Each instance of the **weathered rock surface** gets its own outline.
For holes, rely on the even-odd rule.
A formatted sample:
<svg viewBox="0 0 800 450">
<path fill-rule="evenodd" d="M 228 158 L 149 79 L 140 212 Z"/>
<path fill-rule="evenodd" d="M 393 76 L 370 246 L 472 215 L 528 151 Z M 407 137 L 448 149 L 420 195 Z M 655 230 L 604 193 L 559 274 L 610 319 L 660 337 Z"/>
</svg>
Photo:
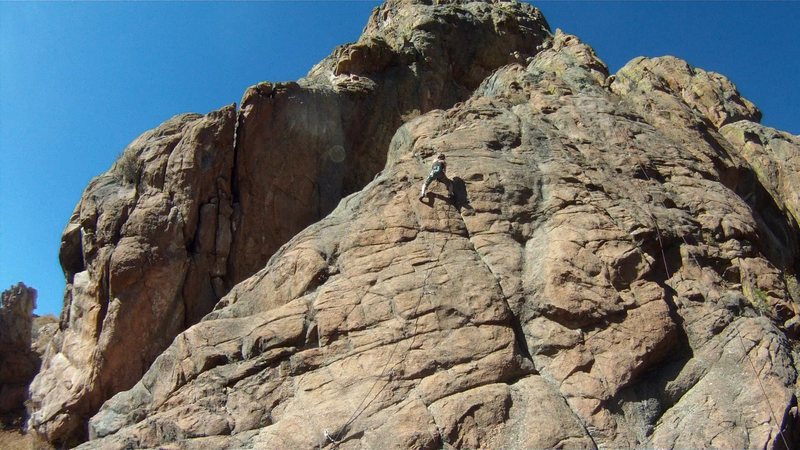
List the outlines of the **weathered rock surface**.
<svg viewBox="0 0 800 450">
<path fill-rule="evenodd" d="M 230 106 L 203 116 L 190 114 L 177 116 L 141 136 L 128 147 L 112 169 L 90 183 L 63 234 L 60 257 L 68 283 L 59 332 L 52 339 L 45 352 L 42 368 L 31 386 L 31 427 L 52 442 L 69 445 L 85 439 L 84 421 L 112 394 L 131 387 L 176 334 L 211 310 L 220 292 L 214 293 L 225 273 L 230 240 L 231 195 L 229 186 L 232 174 L 235 108 Z"/>
<path fill-rule="evenodd" d="M 449 108 L 433 110 L 400 126 L 387 149 L 384 170 L 359 192 L 344 198 L 330 215 L 303 230 L 277 251 L 261 271 L 234 287 L 202 321 L 180 334 L 131 389 L 113 396 L 90 421 L 90 440 L 80 448 L 596 448 L 782 448 L 797 445 L 800 426 L 797 409 L 797 228 L 792 187 L 798 138 L 757 126 L 759 112 L 722 76 L 695 69 L 675 58 L 636 59 L 611 78 L 603 62 L 575 37 L 556 32 L 530 61 L 505 65 L 476 86 L 468 100 Z M 416 198 L 420 183 L 436 153 L 445 152 L 457 198 L 449 203 L 444 186 L 435 184 L 425 203 Z M 382 51 L 373 49 L 354 54 L 380 68 Z M 736 140 L 740 129 L 749 130 L 744 141 Z"/>
<path fill-rule="evenodd" d="M 29 385 L 39 366 L 39 360 L 35 352 L 31 351 L 33 311 L 36 306 L 36 290 L 28 287 L 23 283 L 19 283 L 2 292 L 0 301 L 0 425 L 10 425 L 20 420 L 25 410 L 24 403 Z"/>
<path fill-rule="evenodd" d="M 748 120 L 743 120 L 723 126 L 720 130 L 727 140 L 736 147 L 738 152 L 749 164 L 758 180 L 758 187 L 746 194 L 754 198 L 750 202 L 756 205 L 757 218 L 769 232 L 765 237 L 770 251 L 787 266 L 793 264 L 794 253 L 790 250 L 798 247 L 798 235 L 793 230 L 782 227 L 781 223 L 786 220 L 790 221 L 795 229 L 800 221 L 800 138 L 791 134 L 779 131 Z M 795 291 L 796 295 L 800 296 L 800 291 Z"/>
<path fill-rule="evenodd" d="M 437 3 L 392 0 L 375 10 L 360 41 L 339 48 L 296 83 L 261 83 L 245 91 L 238 113 L 231 106 L 205 116 L 187 114 L 171 119 L 133 142 L 110 171 L 91 182 L 64 232 L 60 256 L 68 284 L 61 330 L 32 389 L 32 427 L 52 442 L 69 444 L 85 439 L 85 421 L 113 394 L 130 387 L 180 331 L 199 320 L 231 287 L 261 269 L 276 250 L 305 227 L 327 215 L 343 197 L 363 187 L 385 164 L 387 144 L 404 120 L 436 108 L 446 108 L 467 98 L 483 79 L 500 66 L 532 56 L 549 36 L 548 27 L 538 10 L 524 3 L 446 2 Z"/>
</svg>

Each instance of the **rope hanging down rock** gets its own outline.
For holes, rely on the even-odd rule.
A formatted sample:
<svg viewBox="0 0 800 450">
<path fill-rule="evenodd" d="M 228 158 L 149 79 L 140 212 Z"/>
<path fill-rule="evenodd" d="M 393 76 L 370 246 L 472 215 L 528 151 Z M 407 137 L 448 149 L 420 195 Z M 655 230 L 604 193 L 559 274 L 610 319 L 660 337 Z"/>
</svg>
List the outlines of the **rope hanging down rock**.
<svg viewBox="0 0 800 450">
<path fill-rule="evenodd" d="M 768 407 L 771 420 L 774 423 L 780 437 L 783 442 L 786 449 L 790 448 L 782 429 L 776 418 L 774 411 L 763 383 L 751 358 L 747 350 L 740 332 L 737 326 L 733 326 L 733 331 L 736 335 L 740 343 L 745 357 L 748 361 L 754 376 L 758 382 L 763 398 Z M 667 271 L 667 279 L 671 278 L 667 264 L 663 246 L 658 228 L 656 223 L 656 228 L 658 235 L 658 239 L 664 264 Z M 639 166 L 646 179 L 652 182 L 637 154 L 636 158 Z M 691 252 L 687 252 L 699 269 L 703 267 Z M 683 234 L 678 233 L 686 246 L 691 247 Z M 667 208 L 666 204 L 662 202 L 662 207 Z M 651 214 L 651 217 L 655 225 L 655 219 Z"/>
<path fill-rule="evenodd" d="M 768 407 L 768 411 L 772 422 L 775 426 L 781 439 L 786 449 L 790 448 L 779 423 L 776 418 L 774 410 L 769 400 L 768 395 L 762 381 L 759 376 L 756 368 L 747 350 L 738 327 L 734 326 L 733 330 L 739 341 L 745 357 L 748 361 L 749 365 L 753 372 L 754 376 L 758 382 L 762 396 Z M 667 280 L 671 279 L 672 275 L 667 260 L 661 234 L 661 230 L 654 215 L 645 208 L 646 201 L 642 200 L 640 205 L 645 214 L 650 218 L 655 229 L 661 257 Z M 638 155 L 636 155 L 636 161 L 642 173 L 647 181 L 652 183 L 652 179 L 648 174 Z M 687 252 L 689 256 L 699 269 L 703 268 L 693 253 Z M 683 234 L 679 233 L 678 234 L 687 248 L 691 247 Z M 614 219 L 610 211 L 604 209 L 613 221 Z M 661 207 L 668 208 L 662 199 Z M 584 175 L 592 182 L 591 178 L 584 171 Z M 589 189 L 589 195 L 592 197 L 593 191 Z M 764 314 L 759 311 L 760 316 Z"/>
<path fill-rule="evenodd" d="M 334 433 L 324 430 L 324 436 L 334 447 L 338 447 L 344 440 L 344 434 L 349 426 L 359 418 L 388 385 L 389 381 L 385 381 L 383 386 L 369 399 L 372 392 L 378 384 L 384 377 L 398 347 L 403 339 L 399 339 L 393 347 L 378 377 L 345 423 Z M 779 435 L 786 448 L 790 448 L 775 414 L 763 383 L 759 377 L 755 366 L 747 351 L 740 332 L 736 326 L 734 331 L 739 341 L 745 356 L 759 385 L 764 400 L 768 407 L 771 420 L 775 425 Z M 417 301 L 413 315 L 415 319 L 414 332 L 408 347 L 407 352 L 413 347 L 419 319 L 417 314 L 423 298 L 429 294 L 428 283 L 433 270 L 436 266 L 432 265 L 428 270 L 423 282 L 423 286 Z M 642 206 L 644 212 L 649 216 L 655 229 L 667 281 L 672 276 L 666 256 L 660 228 L 654 215 Z M 438 261 L 449 239 L 447 234 L 433 261 Z M 637 155 L 637 163 L 647 181 L 653 182 Z M 689 256 L 699 269 L 703 267 L 693 253 L 689 252 Z M 683 234 L 678 233 L 683 242 L 688 248 L 690 245 Z M 404 360 L 400 359 L 392 367 L 389 373 L 393 372 L 394 368 Z M 433 247 L 428 242 L 428 235 L 425 234 L 426 246 Z M 666 204 L 662 201 L 662 207 L 667 208 Z M 449 231 L 450 218 L 447 214 Z"/>
<path fill-rule="evenodd" d="M 375 388 L 387 373 L 391 374 L 394 370 L 404 359 L 402 358 L 395 363 L 388 372 L 386 371 L 393 358 L 396 351 L 403 339 L 401 337 L 393 347 L 379 375 L 346 422 L 334 433 L 330 433 L 327 429 L 324 432 L 325 438 L 336 447 L 343 442 L 347 428 L 361 416 L 377 397 L 381 394 L 388 384 L 390 380 L 386 380 L 379 390 L 367 401 Z M 414 329 L 406 353 L 410 351 L 416 339 L 419 319 L 418 312 L 423 298 L 431 293 L 428 289 L 429 280 L 434 268 L 438 267 L 434 263 L 439 260 L 450 238 L 449 234 L 450 226 L 450 215 L 446 213 L 447 221 L 447 227 L 448 233 L 446 233 L 442 244 L 433 260 L 434 264 L 429 267 L 423 281 L 421 290 L 415 306 L 413 315 L 414 319 Z M 429 243 L 429 239 L 428 234 L 425 234 L 425 244 L 430 250 L 430 255 L 434 254 L 433 245 Z"/>
</svg>

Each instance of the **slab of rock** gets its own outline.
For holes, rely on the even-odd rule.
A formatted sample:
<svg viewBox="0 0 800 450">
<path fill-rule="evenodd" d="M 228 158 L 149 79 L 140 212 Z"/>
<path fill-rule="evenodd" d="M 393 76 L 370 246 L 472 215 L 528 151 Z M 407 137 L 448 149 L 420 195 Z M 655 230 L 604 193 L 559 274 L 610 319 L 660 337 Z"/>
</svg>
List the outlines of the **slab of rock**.
<svg viewBox="0 0 800 450">
<path fill-rule="evenodd" d="M 746 194 L 752 207 L 757 213 L 757 218 L 764 229 L 769 230 L 765 237 L 768 242 L 770 252 L 785 265 L 791 265 L 794 252 L 790 249 L 796 249 L 798 245 L 798 234 L 789 230 L 783 229 L 780 224 L 787 221 L 800 223 L 800 137 L 764 126 L 748 120 L 742 120 L 723 126 L 720 130 L 727 140 L 736 147 L 737 151 L 747 162 L 752 169 L 752 186 Z"/>
<path fill-rule="evenodd" d="M 34 315 L 33 317 L 31 341 L 31 349 L 41 358 L 46 351 L 49 345 L 59 328 L 59 319 L 53 315 L 47 314 L 49 315 L 41 316 Z"/>
<path fill-rule="evenodd" d="M 690 66 L 687 62 L 675 57 L 667 56 L 655 58 L 638 57 L 629 62 L 615 74 L 611 88 L 616 93 L 626 96 L 643 96 L 649 99 L 638 106 L 644 110 L 658 114 L 669 121 L 675 113 L 669 109 L 681 110 L 687 107 L 700 114 L 694 116 L 704 119 L 718 129 L 726 124 L 742 120 L 758 122 L 762 113 L 749 101 L 741 96 L 733 84 L 722 75 Z M 670 108 L 665 111 L 664 106 Z"/>
<path fill-rule="evenodd" d="M 791 294 L 799 248 L 770 252 L 769 232 L 796 232 L 796 223 L 777 206 L 767 229 L 746 192 L 759 180 L 752 165 L 720 131 L 731 119 L 758 117 L 727 80 L 718 76 L 690 76 L 701 72 L 673 58 L 651 70 L 628 70 L 624 86 L 617 83 L 591 49 L 575 37 L 558 32 L 529 62 L 506 65 L 485 78 L 464 103 L 422 115 L 399 127 L 387 149 L 385 169 L 362 190 L 343 199 L 331 214 L 299 233 L 275 253 L 263 269 L 233 288 L 201 322 L 180 334 L 134 387 L 112 397 L 90 421 L 90 440 L 79 448 L 418 448 L 752 448 L 785 448 L 798 441 L 797 373 L 791 324 L 797 322 L 797 303 Z M 435 182 L 423 202 L 416 195 L 436 153 L 445 152 L 456 198 L 448 201 L 446 187 Z M 775 206 L 789 203 L 777 189 Z M 732 103 L 715 109 L 712 98 Z"/>
</svg>

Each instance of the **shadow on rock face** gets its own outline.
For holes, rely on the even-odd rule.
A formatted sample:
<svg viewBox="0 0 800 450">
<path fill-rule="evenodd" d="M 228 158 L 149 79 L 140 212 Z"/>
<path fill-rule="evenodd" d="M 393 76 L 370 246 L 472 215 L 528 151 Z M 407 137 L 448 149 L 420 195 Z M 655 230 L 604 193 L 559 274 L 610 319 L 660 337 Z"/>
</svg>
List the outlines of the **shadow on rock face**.
<svg viewBox="0 0 800 450">
<path fill-rule="evenodd" d="M 474 209 L 470 203 L 469 197 L 464 180 L 459 177 L 454 177 L 452 181 L 453 185 L 453 192 L 454 194 L 453 203 L 460 213 L 462 208 L 470 210 Z"/>
<path fill-rule="evenodd" d="M 464 180 L 459 177 L 454 177 L 450 182 L 452 183 L 453 195 L 451 198 L 437 193 L 429 192 L 419 200 L 430 207 L 434 207 L 435 199 L 451 203 L 461 213 L 463 208 L 465 208 L 471 211 L 473 209 L 470 203 Z"/>
</svg>

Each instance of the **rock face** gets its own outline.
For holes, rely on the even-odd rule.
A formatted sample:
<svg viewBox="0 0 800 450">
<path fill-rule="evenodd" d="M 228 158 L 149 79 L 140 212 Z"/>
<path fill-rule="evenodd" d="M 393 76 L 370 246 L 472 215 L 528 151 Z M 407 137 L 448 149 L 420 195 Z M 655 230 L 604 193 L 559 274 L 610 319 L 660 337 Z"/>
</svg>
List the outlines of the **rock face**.
<svg viewBox="0 0 800 450">
<path fill-rule="evenodd" d="M 36 305 L 37 290 L 28 287 L 21 282 L 2 292 L 0 299 L 0 419 L 3 425 L 9 425 L 20 420 L 25 410 L 24 403 L 29 385 L 39 366 L 39 360 L 35 352 L 31 351 L 33 312 Z"/>
<path fill-rule="evenodd" d="M 390 1 L 375 11 L 358 43 L 340 48 L 297 83 L 259 84 L 246 91 L 237 117 L 231 107 L 205 117 L 181 115 L 131 145 L 135 171 L 125 171 L 125 157 L 90 186 L 63 237 L 62 260 L 69 280 L 68 305 L 44 369 L 32 387 L 33 426 L 58 443 L 80 438 L 81 423 L 90 415 L 87 448 L 598 448 L 788 448 L 800 440 L 797 405 L 798 271 L 798 138 L 757 124 L 761 114 L 727 79 L 670 57 L 633 60 L 613 76 L 593 51 L 574 36 L 549 32 L 538 10 L 513 2 L 434 2 Z M 435 183 L 425 201 L 417 200 L 420 184 L 437 152 L 445 152 L 456 198 L 449 202 L 446 187 Z M 198 324 L 190 325 L 230 289 Z"/>
<path fill-rule="evenodd" d="M 56 444 L 70 445 L 85 439 L 83 422 L 112 394 L 132 386 L 155 358 L 185 326 L 209 311 L 216 302 L 215 289 L 222 289 L 220 280 L 226 274 L 226 259 L 231 238 L 230 219 L 232 213 L 230 185 L 234 155 L 232 150 L 236 112 L 233 105 L 204 116 L 188 114 L 176 117 L 141 136 L 128 147 L 112 169 L 90 182 L 63 235 L 60 256 L 68 283 L 60 330 L 52 339 L 45 353 L 41 371 L 31 385 L 31 415 L 29 423 L 37 432 Z"/>
<path fill-rule="evenodd" d="M 90 183 L 64 232 L 60 256 L 68 284 L 61 330 L 32 389 L 31 426 L 53 443 L 70 444 L 85 439 L 85 422 L 110 395 L 132 386 L 179 331 L 199 320 L 232 286 L 261 269 L 276 250 L 299 231 L 328 214 L 343 196 L 362 188 L 384 166 L 388 142 L 404 120 L 435 108 L 445 108 L 467 98 L 483 79 L 500 66 L 534 55 L 550 32 L 538 9 L 522 3 L 446 2 L 437 5 L 408 1 L 391 1 L 376 9 L 359 41 L 339 48 L 297 83 L 262 83 L 246 90 L 238 112 L 231 106 L 205 116 L 181 115 L 142 135 L 126 149 L 113 168 Z"/>
<path fill-rule="evenodd" d="M 43 356 L 53 337 L 57 332 L 59 328 L 59 321 L 55 316 L 51 315 L 40 316 L 34 315 L 33 317 L 31 341 L 31 349 L 41 358 Z"/>
</svg>

